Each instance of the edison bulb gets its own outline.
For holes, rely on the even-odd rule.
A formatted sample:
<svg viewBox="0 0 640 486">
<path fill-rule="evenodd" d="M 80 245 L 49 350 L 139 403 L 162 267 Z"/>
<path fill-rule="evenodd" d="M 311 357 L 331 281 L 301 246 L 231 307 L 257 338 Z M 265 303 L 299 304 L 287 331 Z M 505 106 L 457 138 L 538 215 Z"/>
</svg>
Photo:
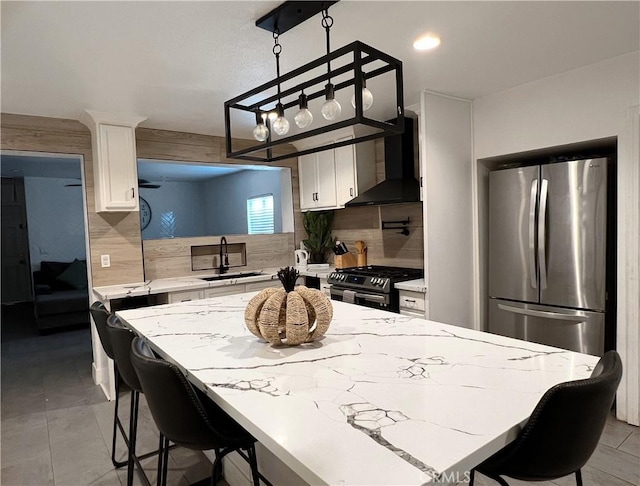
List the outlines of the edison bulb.
<svg viewBox="0 0 640 486">
<path fill-rule="evenodd" d="M 313 115 L 311 111 L 307 108 L 301 108 L 296 114 L 294 118 L 295 124 L 300 128 L 305 128 L 309 126 L 313 121 Z"/>
<path fill-rule="evenodd" d="M 255 140 L 262 142 L 268 139 L 269 134 L 269 130 L 264 123 L 258 123 L 254 129 L 253 130 L 253 136 Z"/>
<path fill-rule="evenodd" d="M 369 89 L 365 87 L 362 90 L 363 111 L 367 110 L 372 106 L 373 102 L 373 95 Z M 354 109 L 356 106 L 355 92 L 351 99 L 351 103 Z"/>
<path fill-rule="evenodd" d="M 285 117 L 281 115 L 281 116 L 277 117 L 273 123 L 272 127 L 275 133 L 279 135 L 284 135 L 288 133 L 290 128 L 289 121 Z"/>
<path fill-rule="evenodd" d="M 329 99 L 322 105 L 321 112 L 324 118 L 329 121 L 332 121 L 339 117 L 341 113 L 341 106 L 339 102 L 334 99 Z"/>
</svg>

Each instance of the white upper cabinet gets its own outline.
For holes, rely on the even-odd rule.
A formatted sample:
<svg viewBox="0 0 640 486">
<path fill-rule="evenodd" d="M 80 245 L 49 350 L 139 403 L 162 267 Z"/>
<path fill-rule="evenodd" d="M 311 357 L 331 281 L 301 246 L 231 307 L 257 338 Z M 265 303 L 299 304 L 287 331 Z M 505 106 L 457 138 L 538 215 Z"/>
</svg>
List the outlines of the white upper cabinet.
<svg viewBox="0 0 640 486">
<path fill-rule="evenodd" d="M 345 203 L 352 199 L 358 195 L 357 186 L 356 150 L 354 145 L 349 145 L 334 149 L 334 157 L 336 177 L 336 187 L 337 205 L 343 207 Z M 373 163 L 375 166 L 375 159 Z"/>
<path fill-rule="evenodd" d="M 334 155 L 332 150 L 325 151 L 301 156 L 298 163 L 299 167 L 300 187 L 301 209 L 306 210 L 336 208 L 336 192 Z"/>
<path fill-rule="evenodd" d="M 122 116 L 91 111 L 87 111 L 80 116 L 80 121 L 90 129 L 92 136 L 92 147 L 94 176 L 95 208 L 96 212 L 138 211 L 139 207 L 135 134 L 135 129 L 138 124 L 146 119 L 142 117 Z"/>
<path fill-rule="evenodd" d="M 375 184 L 375 153 L 374 142 L 370 141 L 358 144 L 345 146 L 299 157 L 300 203 L 301 211 L 335 209 L 344 208 L 345 203 L 357 196 L 359 192 L 367 189 Z M 353 138 L 353 134 L 339 137 L 335 136 L 326 143 Z"/>
</svg>

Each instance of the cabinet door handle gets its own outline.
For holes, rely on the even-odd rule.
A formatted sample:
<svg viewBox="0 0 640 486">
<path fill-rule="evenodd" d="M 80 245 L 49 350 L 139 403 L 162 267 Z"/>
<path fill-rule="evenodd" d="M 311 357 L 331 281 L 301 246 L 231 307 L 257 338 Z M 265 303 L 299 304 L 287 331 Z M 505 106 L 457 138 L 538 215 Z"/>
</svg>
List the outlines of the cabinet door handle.
<svg viewBox="0 0 640 486">
<path fill-rule="evenodd" d="M 354 194 L 353 193 L 353 188 L 350 188 L 350 195 L 352 198 Z"/>
<path fill-rule="evenodd" d="M 135 197 L 135 188 L 132 187 L 131 190 L 131 198 L 134 199 Z"/>
<path fill-rule="evenodd" d="M 420 180 L 420 187 L 423 187 L 423 178 L 421 175 Z"/>
</svg>

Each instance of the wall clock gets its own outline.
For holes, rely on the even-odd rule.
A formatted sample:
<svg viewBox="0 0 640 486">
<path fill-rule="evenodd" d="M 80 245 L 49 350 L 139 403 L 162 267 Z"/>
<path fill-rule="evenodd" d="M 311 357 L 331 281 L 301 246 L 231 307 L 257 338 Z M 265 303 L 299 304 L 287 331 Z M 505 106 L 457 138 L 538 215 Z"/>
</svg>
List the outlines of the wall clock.
<svg viewBox="0 0 640 486">
<path fill-rule="evenodd" d="M 139 199 L 140 219 L 141 226 L 141 230 L 144 230 L 149 224 L 152 216 L 152 212 L 148 202 L 144 198 L 140 197 Z"/>
</svg>

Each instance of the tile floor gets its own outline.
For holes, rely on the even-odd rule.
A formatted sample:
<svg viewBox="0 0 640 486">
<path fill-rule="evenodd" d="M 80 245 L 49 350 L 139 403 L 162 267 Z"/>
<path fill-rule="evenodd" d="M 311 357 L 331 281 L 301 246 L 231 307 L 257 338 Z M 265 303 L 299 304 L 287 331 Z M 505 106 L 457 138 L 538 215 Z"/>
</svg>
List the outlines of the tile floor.
<svg viewBox="0 0 640 486">
<path fill-rule="evenodd" d="M 110 462 L 110 450 L 113 403 L 107 401 L 99 388 L 93 384 L 91 376 L 91 349 L 89 328 L 76 329 L 40 336 L 37 332 L 29 308 L 2 306 L 1 457 L 0 483 L 4 486 L 80 486 L 95 485 L 114 486 L 126 484 L 126 468 L 115 470 Z M 597 449 L 583 471 L 584 486 L 640 486 L 640 429 L 616 420 L 611 416 Z M 207 477 L 210 471 L 210 462 L 202 453 L 181 448 L 171 450 L 168 485 L 187 485 Z M 157 431 L 145 403 L 141 399 L 139 451 L 148 451 L 157 447 Z M 540 486 L 573 486 L 575 482 L 572 476 L 550 482 L 526 483 L 509 479 L 510 486 L 533 484 Z M 151 481 L 155 482 L 155 457 L 143 461 Z M 481 475 L 476 475 L 477 486 L 492 486 L 496 483 Z M 121 415 L 128 416 L 128 394 L 122 397 Z M 120 443 L 117 449 L 121 460 L 124 456 L 124 444 Z M 141 484 L 136 474 L 135 483 Z"/>
<path fill-rule="evenodd" d="M 3 486 L 79 486 L 96 485 L 113 486 L 126 485 L 126 467 L 115 470 L 110 460 L 114 402 L 108 402 L 99 387 L 93 384 L 91 373 L 92 352 L 89 327 L 72 329 L 41 336 L 37 333 L 29 308 L 16 306 L 2 307 L 1 381 L 1 459 L 0 482 Z M 168 485 L 189 485 L 209 476 L 211 463 L 202 453 L 178 447 L 170 452 Z M 153 451 L 158 445 L 158 433 L 145 402 L 141 400 L 138 452 Z M 156 475 L 156 457 L 143 460 L 150 481 L 155 485 Z M 120 409 L 122 417 L 129 417 L 129 393 L 122 395 Z M 120 461 L 125 457 L 124 443 L 120 440 L 117 449 Z M 134 485 L 142 484 L 136 474 Z"/>
</svg>

